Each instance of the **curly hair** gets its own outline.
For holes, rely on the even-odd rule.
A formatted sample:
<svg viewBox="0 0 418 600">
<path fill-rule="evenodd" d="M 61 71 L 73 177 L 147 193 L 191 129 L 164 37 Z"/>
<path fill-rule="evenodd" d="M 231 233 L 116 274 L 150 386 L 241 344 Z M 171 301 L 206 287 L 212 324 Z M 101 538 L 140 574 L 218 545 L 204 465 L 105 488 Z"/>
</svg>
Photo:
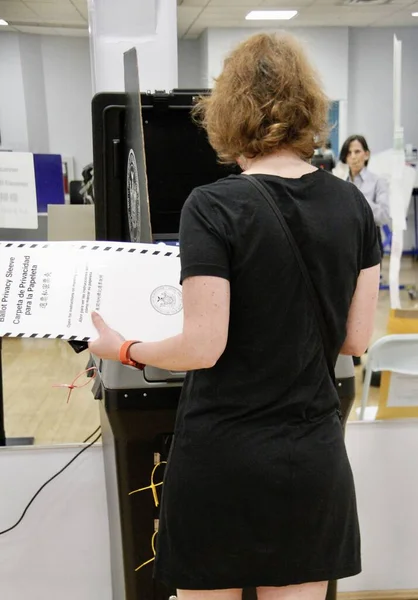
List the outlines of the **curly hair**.
<svg viewBox="0 0 418 600">
<path fill-rule="evenodd" d="M 211 95 L 198 100 L 193 112 L 194 118 L 206 129 L 210 143 L 223 163 L 234 163 L 240 155 L 249 158 L 272 153 L 280 149 L 289 149 L 305 159 L 311 158 L 316 148 L 323 146 L 327 138 L 329 101 L 322 88 L 319 77 L 307 58 L 302 47 L 292 36 L 285 34 L 257 34 L 243 42 L 225 59 L 223 71 L 217 79 Z"/>
</svg>

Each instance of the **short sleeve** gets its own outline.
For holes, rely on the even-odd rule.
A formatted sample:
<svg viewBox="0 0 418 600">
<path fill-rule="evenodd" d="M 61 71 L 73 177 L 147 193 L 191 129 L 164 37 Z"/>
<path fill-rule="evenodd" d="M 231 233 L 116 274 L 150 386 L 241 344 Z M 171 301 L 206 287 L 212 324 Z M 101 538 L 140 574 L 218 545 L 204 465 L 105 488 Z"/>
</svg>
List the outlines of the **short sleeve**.
<svg viewBox="0 0 418 600">
<path fill-rule="evenodd" d="M 228 245 L 225 234 L 223 232 L 224 228 L 219 216 L 211 205 L 209 200 L 203 192 L 197 189 L 191 193 L 184 206 L 181 214 L 179 235 L 180 247 L 181 273 L 181 283 L 187 278 L 193 276 L 214 276 L 230 280 L 230 262 Z"/>
<path fill-rule="evenodd" d="M 361 264 L 361 269 L 366 269 L 380 264 L 382 259 L 379 241 L 378 227 L 375 222 L 374 216 L 371 207 L 363 195 L 357 190 L 356 190 L 363 206 L 364 221 L 363 238 Z"/>
</svg>

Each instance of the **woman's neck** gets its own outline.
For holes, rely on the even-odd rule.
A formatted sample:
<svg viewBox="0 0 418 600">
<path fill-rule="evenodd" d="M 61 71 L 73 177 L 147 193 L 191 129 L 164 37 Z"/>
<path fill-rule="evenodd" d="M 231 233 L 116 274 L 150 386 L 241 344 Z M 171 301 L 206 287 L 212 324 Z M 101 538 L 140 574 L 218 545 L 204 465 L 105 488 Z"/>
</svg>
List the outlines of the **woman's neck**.
<svg viewBox="0 0 418 600">
<path fill-rule="evenodd" d="M 306 174 L 316 171 L 317 169 L 294 153 L 286 150 L 282 150 L 268 155 L 260 156 L 253 158 L 243 158 L 239 163 L 245 174 L 270 174 L 288 178 L 298 178 Z"/>
<path fill-rule="evenodd" d="M 363 168 L 355 170 L 350 169 L 349 173 L 350 175 L 350 180 L 353 181 L 354 181 L 357 176 L 361 173 L 364 167 Z"/>
</svg>

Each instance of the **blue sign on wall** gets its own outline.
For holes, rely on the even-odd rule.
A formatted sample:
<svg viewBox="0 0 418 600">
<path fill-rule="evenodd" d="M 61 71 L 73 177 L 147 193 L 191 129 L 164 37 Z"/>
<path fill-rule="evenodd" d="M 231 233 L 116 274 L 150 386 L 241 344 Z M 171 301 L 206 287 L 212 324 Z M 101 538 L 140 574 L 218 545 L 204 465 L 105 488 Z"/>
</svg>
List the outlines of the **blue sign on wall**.
<svg viewBox="0 0 418 600">
<path fill-rule="evenodd" d="M 46 213 L 48 204 L 64 204 L 65 200 L 62 165 L 62 160 L 60 155 L 48 154 L 33 154 L 37 199 L 37 203 L 38 213 Z"/>
<path fill-rule="evenodd" d="M 331 127 L 330 132 L 329 138 L 331 142 L 333 152 L 336 158 L 339 156 L 340 149 L 339 134 L 339 101 L 332 101 L 329 112 L 328 121 Z"/>
</svg>

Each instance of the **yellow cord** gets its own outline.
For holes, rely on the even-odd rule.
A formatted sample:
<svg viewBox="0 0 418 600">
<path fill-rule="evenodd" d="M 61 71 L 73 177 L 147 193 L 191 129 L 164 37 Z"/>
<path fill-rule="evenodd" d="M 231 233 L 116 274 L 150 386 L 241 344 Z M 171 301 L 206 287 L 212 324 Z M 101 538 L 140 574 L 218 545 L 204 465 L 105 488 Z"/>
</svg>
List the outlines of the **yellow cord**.
<svg viewBox="0 0 418 600">
<path fill-rule="evenodd" d="M 163 485 L 163 482 L 162 482 L 155 484 L 154 481 L 154 476 L 157 469 L 160 465 L 167 464 L 167 461 L 161 461 L 155 465 L 151 475 L 151 481 L 150 485 L 130 492 L 129 495 L 132 495 L 136 493 L 150 489 L 152 490 L 153 498 L 154 498 L 155 506 L 158 507 L 159 505 L 159 501 L 156 488 L 159 486 Z"/>
<path fill-rule="evenodd" d="M 163 485 L 164 482 L 154 483 L 154 476 L 156 471 L 160 465 L 167 464 L 167 461 L 160 461 L 155 465 L 151 474 L 151 481 L 150 485 L 130 492 L 129 495 L 132 495 L 136 493 L 150 489 L 152 490 L 155 506 L 158 507 L 159 505 L 159 501 L 156 488 Z M 135 573 L 141 569 L 155 560 L 156 553 L 155 544 L 155 539 L 157 535 L 158 531 L 155 531 L 151 539 L 151 543 L 152 551 L 154 555 L 151 559 L 143 563 L 135 569 Z"/>
<path fill-rule="evenodd" d="M 153 535 L 151 541 L 151 545 L 154 556 L 153 558 L 145 562 L 135 569 L 135 572 L 139 571 L 141 569 L 155 560 L 156 553 L 155 544 L 155 539 L 157 535 L 158 531 L 156 531 Z"/>
</svg>

